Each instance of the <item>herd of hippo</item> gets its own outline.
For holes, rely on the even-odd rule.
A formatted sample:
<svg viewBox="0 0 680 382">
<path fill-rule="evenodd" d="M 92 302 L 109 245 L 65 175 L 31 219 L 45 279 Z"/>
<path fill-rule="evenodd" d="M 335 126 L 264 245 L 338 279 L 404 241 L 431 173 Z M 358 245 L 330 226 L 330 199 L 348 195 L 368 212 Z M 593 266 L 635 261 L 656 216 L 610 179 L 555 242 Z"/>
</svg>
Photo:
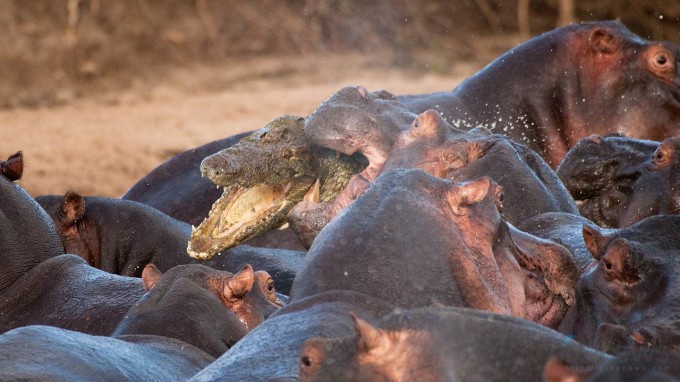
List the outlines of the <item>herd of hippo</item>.
<svg viewBox="0 0 680 382">
<path fill-rule="evenodd" d="M 616 22 L 593 22 L 559 28 L 513 48 L 450 92 L 399 96 L 358 86 L 341 88 L 307 117 L 281 116 L 259 130 L 213 142 L 178 155 L 149 173 L 119 199 L 67 194 L 32 197 L 14 182 L 22 177 L 24 161 L 21 151 L 0 162 L 0 380 L 277 381 L 521 381 L 680 380 L 680 48 L 671 43 L 644 40 Z"/>
</svg>

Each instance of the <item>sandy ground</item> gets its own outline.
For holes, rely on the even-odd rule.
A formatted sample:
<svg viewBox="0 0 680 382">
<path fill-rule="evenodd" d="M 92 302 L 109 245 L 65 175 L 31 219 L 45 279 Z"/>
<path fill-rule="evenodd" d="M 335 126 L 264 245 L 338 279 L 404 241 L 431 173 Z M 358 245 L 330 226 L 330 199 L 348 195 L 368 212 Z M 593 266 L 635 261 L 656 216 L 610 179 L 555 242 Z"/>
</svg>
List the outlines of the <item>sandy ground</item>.
<svg viewBox="0 0 680 382">
<path fill-rule="evenodd" d="M 0 127 L 3 133 L 0 142 L 0 157 L 5 158 L 18 150 L 24 151 L 26 165 L 21 185 L 32 195 L 61 194 L 70 189 L 88 195 L 119 196 L 152 169 L 179 152 L 240 132 L 258 129 L 274 118 L 284 114 L 307 116 L 327 97 L 345 85 L 362 85 L 371 90 L 386 89 L 396 94 L 419 93 L 449 90 L 462 80 L 480 68 L 480 64 L 464 63 L 454 64 L 448 75 L 439 75 L 426 71 L 417 72 L 374 66 L 375 60 L 353 56 L 348 57 L 300 58 L 280 57 L 234 62 L 227 65 L 177 68 L 157 83 L 140 82 L 127 91 L 113 94 L 104 92 L 91 98 L 77 100 L 63 106 L 47 108 L 0 110 Z"/>
</svg>

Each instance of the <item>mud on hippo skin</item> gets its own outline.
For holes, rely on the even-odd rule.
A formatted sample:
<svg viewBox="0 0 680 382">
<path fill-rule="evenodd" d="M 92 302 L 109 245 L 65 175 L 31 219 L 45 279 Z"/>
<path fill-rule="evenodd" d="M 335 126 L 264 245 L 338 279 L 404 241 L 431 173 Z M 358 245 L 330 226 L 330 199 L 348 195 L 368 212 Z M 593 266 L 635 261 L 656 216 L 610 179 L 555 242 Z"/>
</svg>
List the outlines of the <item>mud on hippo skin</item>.
<svg viewBox="0 0 680 382">
<path fill-rule="evenodd" d="M 576 302 L 563 321 L 559 329 L 563 333 L 573 335 L 575 339 L 585 344 L 612 352 L 617 352 L 627 348 L 640 346 L 676 352 L 680 350 L 680 323 L 677 319 L 679 268 L 680 240 L 676 234 L 680 229 L 680 216 L 667 215 L 650 217 L 630 227 L 604 234 L 595 226 L 583 226 L 584 243 L 598 263 L 580 278 L 576 291 Z"/>
<path fill-rule="evenodd" d="M 540 379 L 545 363 L 551 355 L 559 354 L 575 366 L 586 368 L 611 359 L 608 355 L 598 352 L 572 341 L 568 337 L 526 320 L 457 307 L 439 308 L 430 307 L 408 310 L 398 310 L 382 319 L 377 328 L 360 318 L 355 318 L 355 333 L 348 337 L 334 339 L 314 338 L 307 340 L 300 351 L 300 369 L 301 381 L 438 381 L 471 380 L 500 381 L 514 380 L 531 381 Z"/>
<path fill-rule="evenodd" d="M 579 141 L 567 154 L 557 170 L 557 174 L 567 189 L 577 202 L 580 213 L 600 226 L 608 228 L 622 228 L 627 225 L 624 220 L 631 203 L 635 198 L 635 188 L 639 178 L 649 170 L 649 163 L 655 151 L 659 147 L 659 142 L 633 139 L 618 135 L 599 136 L 592 135 Z M 643 184 L 654 183 L 646 180 Z"/>
<path fill-rule="evenodd" d="M 420 170 L 396 170 L 383 175 L 354 203 L 321 231 L 309 252 L 305 263 L 296 276 L 291 294 L 291 302 L 325 291 L 339 289 L 355 290 L 403 307 L 427 306 L 434 301 L 449 305 L 459 305 L 529 318 L 550 326 L 557 325 L 573 300 L 573 289 L 576 283 L 577 271 L 566 249 L 557 244 L 528 235 L 507 224 L 501 217 L 501 188 L 487 178 L 459 184 L 433 177 Z M 419 292 L 406 294 L 399 292 L 405 289 Z"/>
<path fill-rule="evenodd" d="M 647 41 L 634 34 L 618 22 L 604 21 L 569 25 L 541 35 L 512 49 L 463 82 L 451 92 L 396 97 L 412 111 L 420 113 L 428 109 L 436 109 L 451 123 L 475 127 L 480 123 L 495 132 L 504 133 L 517 141 L 527 145 L 556 167 L 570 148 L 580 139 L 592 134 L 604 134 L 619 131 L 633 138 L 659 140 L 678 134 L 680 123 L 680 79 L 677 72 L 680 50 L 676 45 L 666 42 Z"/>
</svg>

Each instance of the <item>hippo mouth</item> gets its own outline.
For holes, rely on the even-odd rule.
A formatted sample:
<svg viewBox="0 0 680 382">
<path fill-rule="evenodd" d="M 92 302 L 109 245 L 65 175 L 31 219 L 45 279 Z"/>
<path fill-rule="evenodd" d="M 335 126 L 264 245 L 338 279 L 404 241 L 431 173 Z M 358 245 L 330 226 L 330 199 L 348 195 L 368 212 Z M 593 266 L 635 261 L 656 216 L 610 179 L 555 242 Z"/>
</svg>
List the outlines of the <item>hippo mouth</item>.
<svg viewBox="0 0 680 382">
<path fill-rule="evenodd" d="M 274 185 L 260 184 L 247 188 L 237 185 L 225 188 L 223 195 L 214 203 L 206 219 L 196 228 L 192 228 L 191 238 L 188 244 L 187 253 L 193 258 L 204 260 L 209 259 L 220 251 L 233 247 L 265 232 L 283 225 L 289 210 L 304 198 L 305 194 L 312 184 L 314 180 L 306 181 L 299 180 Z"/>
<path fill-rule="evenodd" d="M 512 227 L 511 236 L 515 246 L 515 257 L 524 275 L 524 289 L 526 301 L 524 318 L 554 328 L 558 326 L 566 313 L 575 300 L 575 286 L 578 275 L 576 268 L 566 249 L 552 242 L 553 249 L 544 247 L 546 241 L 531 236 Z M 541 256 L 536 256 L 539 252 Z"/>
<path fill-rule="evenodd" d="M 567 303 L 564 296 L 557 292 L 552 291 L 549 284 L 539 281 L 533 273 L 525 271 L 526 280 L 525 285 L 526 305 L 525 318 L 548 327 L 556 328 L 558 326 L 570 307 Z"/>
</svg>

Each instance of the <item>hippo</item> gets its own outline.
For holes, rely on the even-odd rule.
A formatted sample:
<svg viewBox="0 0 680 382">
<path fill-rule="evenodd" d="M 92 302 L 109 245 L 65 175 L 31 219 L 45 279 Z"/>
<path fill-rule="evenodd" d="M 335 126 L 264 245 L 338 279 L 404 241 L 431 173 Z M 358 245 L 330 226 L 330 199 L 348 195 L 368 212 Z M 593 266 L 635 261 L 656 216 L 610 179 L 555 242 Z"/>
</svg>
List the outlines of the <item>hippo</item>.
<svg viewBox="0 0 680 382">
<path fill-rule="evenodd" d="M 633 139 L 618 134 L 602 136 L 594 134 L 580 140 L 567 154 L 557 169 L 556 173 L 575 200 L 582 215 L 601 227 L 610 228 L 624 228 L 627 224 L 623 221 L 634 198 L 635 186 L 642 174 L 649 171 L 649 164 L 660 143 L 652 141 Z"/>
<path fill-rule="evenodd" d="M 421 113 L 429 109 L 435 109 L 454 125 L 475 127 L 480 124 L 489 128 L 494 132 L 502 132 L 539 153 L 555 169 L 567 152 L 580 139 L 593 134 L 605 135 L 609 132 L 619 131 L 633 138 L 661 141 L 680 132 L 680 103 L 678 99 L 680 81 L 677 71 L 680 48 L 669 42 L 647 41 L 631 32 L 619 22 L 604 21 L 569 25 L 543 34 L 515 47 L 457 86 L 453 91 L 429 94 L 397 96 L 399 100 L 415 113 Z"/>
<path fill-rule="evenodd" d="M 592 367 L 585 367 L 567 363 L 559 356 L 555 356 L 548 360 L 544 368 L 544 380 L 550 382 L 597 382 L 601 381 L 610 382 L 664 381 L 680 381 L 680 359 L 676 354 L 646 349 L 642 348 L 617 355 L 616 357 L 604 361 Z"/>
<path fill-rule="evenodd" d="M 206 260 L 216 253 L 252 239 L 263 233 L 285 225 L 286 214 L 294 205 L 303 199 L 313 185 L 317 184 L 318 196 L 321 200 L 330 200 L 346 186 L 351 177 L 367 165 L 361 156 L 340 155 L 336 152 L 322 147 L 313 145 L 304 133 L 304 119 L 294 116 L 284 116 L 275 119 L 262 129 L 251 134 L 235 145 L 207 157 L 201 163 L 201 173 L 218 186 L 224 188 L 224 194 L 215 201 L 207 216 L 193 232 L 187 250 L 191 257 Z M 291 249 L 302 248 L 298 246 L 286 246 Z"/>
<path fill-rule="evenodd" d="M 521 144 L 516 143 L 504 136 L 496 134 L 491 135 L 484 128 L 465 132 L 452 127 L 433 109 L 416 116 L 408 130 L 401 132 L 380 169 L 380 173 L 400 168 L 419 168 L 435 176 L 460 182 L 475 179 L 484 175 L 489 176 L 503 187 L 505 200 L 504 216 L 511 224 L 517 224 L 535 215 L 546 212 L 559 212 L 578 213 L 575 203 L 552 170 L 541 157 Z M 309 246 L 320 230 L 336 215 L 360 195 L 367 186 L 357 187 L 350 180 L 350 184 L 332 203 L 320 204 L 303 201 L 290 211 L 289 220 L 292 228 L 299 234 L 304 245 Z"/>
<path fill-rule="evenodd" d="M 680 145 L 680 139 L 673 137 L 667 139 L 660 143 L 649 159 L 645 162 L 647 171 L 644 171 L 633 185 L 632 194 L 628 207 L 620 220 L 620 227 L 627 227 L 649 216 L 669 214 L 680 214 L 680 177 L 677 173 L 680 169 L 680 156 L 678 152 Z"/>
<path fill-rule="evenodd" d="M 595 262 L 585 243 L 583 235 L 583 226 L 596 226 L 593 222 L 579 215 L 561 212 L 549 212 L 535 216 L 522 222 L 517 228 L 538 237 L 556 242 L 569 250 L 580 274 L 582 274 Z M 616 231 L 615 230 L 598 227 L 598 230 L 603 233 L 608 233 Z"/>
<path fill-rule="evenodd" d="M 351 312 L 366 321 L 376 325 L 381 317 L 397 308 L 414 308 L 438 304 L 472 306 L 495 311 L 512 312 L 514 306 L 517 315 L 531 316 L 553 326 L 560 318 L 561 300 L 571 301 L 570 290 L 575 282 L 575 269 L 565 248 L 521 234 L 514 235 L 499 231 L 495 241 L 486 236 L 494 228 L 488 228 L 478 235 L 482 244 L 477 245 L 461 239 L 451 218 L 452 213 L 472 225 L 483 218 L 501 219 L 496 206 L 498 199 L 495 185 L 487 178 L 464 184 L 453 184 L 449 181 L 436 178 L 420 170 L 397 170 L 379 176 L 374 184 L 356 201 L 324 228 L 313 245 L 295 279 L 288 304 L 247 335 L 227 353 L 194 377 L 194 381 L 297 380 L 299 376 L 299 352 L 303 342 L 310 337 L 339 337 L 354 334 Z M 538 279 L 525 289 L 523 279 L 525 273 L 517 263 L 534 266 Z M 480 249 L 485 256 L 463 256 L 460 252 L 471 252 Z M 547 302 L 536 305 L 531 300 L 541 293 Z M 466 247 L 454 256 L 448 257 L 451 248 Z M 528 302 L 510 303 L 508 288 L 513 298 Z M 553 297 L 553 292 L 542 292 L 549 289 L 559 291 L 561 297 Z M 549 275 L 551 267 L 561 270 L 559 274 Z M 546 279 L 551 286 L 547 289 L 540 285 Z M 487 245 L 496 249 L 495 254 L 489 249 L 478 248 Z M 501 230 L 510 228 L 502 223 Z"/>
<path fill-rule="evenodd" d="M 680 240 L 677 233 L 680 228 L 680 215 L 660 215 L 647 218 L 629 227 L 605 233 L 595 226 L 583 225 L 582 233 L 586 246 L 596 262 L 579 280 L 576 289 L 576 301 L 559 326 L 561 332 L 572 336 L 578 341 L 607 352 L 616 353 L 632 347 L 641 346 L 673 352 L 680 350 L 680 324 L 677 319 L 678 261 L 676 257 L 680 248 Z"/>
<path fill-rule="evenodd" d="M 311 338 L 304 343 L 300 351 L 300 381 L 448 381 L 467 380 L 506 381 L 510 380 L 525 381 L 539 380 L 542 375 L 544 365 L 551 355 L 558 354 L 575 367 L 587 368 L 608 361 L 612 357 L 584 346 L 552 330 L 522 319 L 457 307 L 427 307 L 407 310 L 398 310 L 382 319 L 377 327 L 357 317 L 354 318 L 355 334 L 341 338 Z"/>
<path fill-rule="evenodd" d="M 141 333 L 165 336 L 169 328 L 158 325 L 157 321 L 164 321 L 175 327 L 172 333 L 176 337 L 200 347 L 216 357 L 222 354 L 248 331 L 260 324 L 283 305 L 277 296 L 272 278 L 267 272 L 259 271 L 255 272 L 250 264 L 246 264 L 240 271 L 234 274 L 213 269 L 204 265 L 194 264 L 178 266 L 163 274 L 152 264 L 148 264 L 143 271 L 142 280 L 149 293 L 127 312 L 126 316 L 119 324 L 112 335 Z M 196 318 L 188 314 L 186 310 L 202 311 L 213 303 L 207 300 L 219 301 L 226 310 L 215 309 L 220 312 L 218 322 L 202 321 L 198 313 Z M 227 334 L 219 326 L 228 322 L 230 340 L 225 337 L 218 341 L 194 340 L 197 333 L 207 334 L 211 332 Z M 205 296 L 192 297 L 197 291 L 209 291 Z"/>
<path fill-rule="evenodd" d="M 503 209 L 501 187 L 487 177 L 464 183 L 455 183 L 434 177 L 420 170 L 395 170 L 382 175 L 360 198 L 323 229 L 312 245 L 303 266 L 297 273 L 290 296 L 291 301 L 328 290 L 345 289 L 360 291 L 390 301 L 401 307 L 423 306 L 432 302 L 469 307 L 522 317 L 553 327 L 559 323 L 573 301 L 577 270 L 567 250 L 558 244 L 540 239 L 518 230 L 504 220 L 499 210 Z M 425 287 L 434 288 L 423 301 L 420 294 L 393 294 L 403 289 L 422 291 Z M 397 271 L 409 270 L 402 276 L 397 277 Z M 388 271 L 391 277 L 383 276 Z"/>
<path fill-rule="evenodd" d="M 247 245 L 241 245 L 219 253 L 209 261 L 194 260 L 186 254 L 186 248 L 192 228 L 187 224 L 171 217 L 147 205 L 133 201 L 111 198 L 83 196 L 70 190 L 64 196 L 52 195 L 39 196 L 35 199 L 45 209 L 55 222 L 66 252 L 82 257 L 92 266 L 110 273 L 135 277 L 140 277 L 143 269 L 147 264 L 152 263 L 162 272 L 168 271 L 174 266 L 192 263 L 204 264 L 213 268 L 235 273 L 248 262 L 257 270 L 264 270 L 273 276 L 277 290 L 288 295 L 293 279 L 304 258 L 305 253 L 300 251 L 254 247 Z"/>
<path fill-rule="evenodd" d="M 256 324 L 277 308 L 275 296 L 262 283 L 268 277 L 264 274 L 254 274 L 251 268 L 246 268 L 235 275 L 217 271 L 201 265 L 179 266 L 162 275 L 151 263 L 145 267 L 142 277 L 144 285 L 150 291 L 130 309 L 111 337 L 94 336 L 47 326 L 28 326 L 10 331 L 0 337 L 0 380 L 42 379 L 80 381 L 98 380 L 102 378 L 109 380 L 187 380 L 221 355 L 248 332 L 247 323 Z M 251 297 L 239 308 L 227 308 L 225 304 L 231 297 L 244 292 Z M 251 292 L 243 291 L 248 284 Z"/>
<path fill-rule="evenodd" d="M 3 265 L 0 274 L 0 333 L 23 325 L 36 324 L 51 325 L 96 334 L 110 334 L 125 313 L 143 295 L 144 291 L 140 280 L 117 276 L 95 270 L 85 264 L 81 258 L 65 254 L 53 221 L 37 203 L 19 185 L 12 183 L 22 177 L 24 163 L 23 154 L 20 152 L 0 162 L 0 221 L 0 261 Z"/>
</svg>

